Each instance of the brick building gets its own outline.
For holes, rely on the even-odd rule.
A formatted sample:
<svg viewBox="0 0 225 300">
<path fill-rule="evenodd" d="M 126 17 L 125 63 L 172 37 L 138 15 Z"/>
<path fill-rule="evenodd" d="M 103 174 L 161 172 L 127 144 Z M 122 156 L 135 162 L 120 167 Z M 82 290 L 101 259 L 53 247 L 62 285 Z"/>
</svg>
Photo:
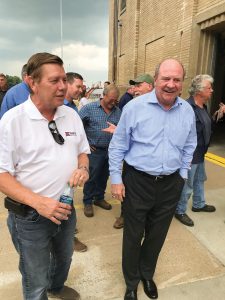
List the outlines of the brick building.
<svg viewBox="0 0 225 300">
<path fill-rule="evenodd" d="M 110 33 L 109 44 L 109 80 L 114 81 L 119 85 L 126 85 L 130 79 L 135 77 L 141 73 L 149 73 L 153 75 L 155 67 L 163 58 L 172 57 L 177 58 L 183 62 L 186 70 L 186 75 L 183 92 L 184 97 L 188 96 L 187 89 L 191 80 L 196 74 L 207 73 L 213 76 L 215 80 L 214 91 L 214 95 L 210 105 L 211 112 L 215 111 L 220 101 L 225 102 L 225 0 L 162 0 L 158 1 L 150 0 L 110 0 L 110 20 L 109 29 Z"/>
</svg>

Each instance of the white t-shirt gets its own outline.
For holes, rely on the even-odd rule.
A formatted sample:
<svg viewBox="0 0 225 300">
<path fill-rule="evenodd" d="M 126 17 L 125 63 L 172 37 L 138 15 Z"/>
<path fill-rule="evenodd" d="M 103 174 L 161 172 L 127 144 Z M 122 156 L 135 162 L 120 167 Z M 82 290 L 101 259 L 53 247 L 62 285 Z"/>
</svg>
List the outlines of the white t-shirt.
<svg viewBox="0 0 225 300">
<path fill-rule="evenodd" d="M 48 127 L 48 122 L 29 98 L 26 102 L 8 111 L 3 117 L 0 122 L 0 173 L 8 172 L 13 176 L 24 186 L 41 195 L 58 199 L 62 193 L 73 171 L 77 168 L 78 162 L 78 155 L 82 153 L 90 153 L 90 149 L 83 126 L 81 119 L 75 111 L 64 105 L 58 107 L 54 117 L 58 130 L 65 140 L 64 144 L 60 145 L 56 143 Z"/>
<path fill-rule="evenodd" d="M 84 97 L 80 99 L 78 109 L 79 110 L 84 106 L 87 104 L 91 102 L 88 98 Z"/>
</svg>

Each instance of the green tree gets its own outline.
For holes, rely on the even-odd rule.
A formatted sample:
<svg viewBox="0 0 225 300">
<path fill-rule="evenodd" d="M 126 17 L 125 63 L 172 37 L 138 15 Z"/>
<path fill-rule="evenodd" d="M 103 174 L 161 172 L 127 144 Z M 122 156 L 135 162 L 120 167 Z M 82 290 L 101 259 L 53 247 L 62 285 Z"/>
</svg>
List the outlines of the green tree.
<svg viewBox="0 0 225 300">
<path fill-rule="evenodd" d="M 22 80 L 17 76 L 6 75 L 7 80 L 9 88 L 10 87 L 11 87 L 17 84 L 22 82 Z"/>
</svg>

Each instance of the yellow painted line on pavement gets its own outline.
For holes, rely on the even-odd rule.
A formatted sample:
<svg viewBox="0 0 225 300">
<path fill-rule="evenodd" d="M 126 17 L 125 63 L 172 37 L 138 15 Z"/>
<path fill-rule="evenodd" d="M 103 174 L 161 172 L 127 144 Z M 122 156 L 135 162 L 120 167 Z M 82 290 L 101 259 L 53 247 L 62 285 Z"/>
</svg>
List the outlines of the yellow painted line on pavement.
<svg viewBox="0 0 225 300">
<path fill-rule="evenodd" d="M 215 164 L 225 168 L 225 158 L 218 156 L 212 153 L 207 152 L 205 156 L 206 160 L 211 162 Z M 121 202 L 118 200 L 113 199 L 108 201 L 111 205 L 119 205 Z M 75 207 L 77 209 L 83 209 L 83 204 L 76 204 Z M 5 218 L 5 213 L 0 213 L 0 219 Z M 77 189 L 82 189 L 82 187 L 77 187 Z"/>
<path fill-rule="evenodd" d="M 207 152 L 205 156 L 206 160 L 211 162 L 215 164 L 225 168 L 225 158 L 218 156 L 212 153 Z"/>
</svg>

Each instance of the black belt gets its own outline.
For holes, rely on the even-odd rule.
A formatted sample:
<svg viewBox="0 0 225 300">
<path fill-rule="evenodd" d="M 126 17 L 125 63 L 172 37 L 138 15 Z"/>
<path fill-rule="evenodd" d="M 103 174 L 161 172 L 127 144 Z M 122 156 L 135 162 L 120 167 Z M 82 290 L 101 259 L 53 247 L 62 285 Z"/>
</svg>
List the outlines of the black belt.
<svg viewBox="0 0 225 300">
<path fill-rule="evenodd" d="M 155 181 L 158 181 L 165 180 L 165 179 L 175 175 L 178 173 L 178 170 L 177 170 L 174 172 L 168 175 L 152 175 L 147 173 L 143 171 L 138 170 L 132 166 L 128 165 L 125 161 L 126 167 L 130 168 L 136 172 L 139 173 L 144 176 L 150 178 Z"/>
<path fill-rule="evenodd" d="M 104 150 L 108 150 L 108 147 L 101 147 L 93 145 L 90 145 L 90 147 L 94 147 L 96 149 Z"/>
<path fill-rule="evenodd" d="M 29 206 L 18 202 L 8 197 L 7 196 L 4 200 L 5 206 L 8 210 L 18 215 L 25 216 L 26 216 L 26 213 L 31 210 L 35 210 L 35 209 Z"/>
</svg>

